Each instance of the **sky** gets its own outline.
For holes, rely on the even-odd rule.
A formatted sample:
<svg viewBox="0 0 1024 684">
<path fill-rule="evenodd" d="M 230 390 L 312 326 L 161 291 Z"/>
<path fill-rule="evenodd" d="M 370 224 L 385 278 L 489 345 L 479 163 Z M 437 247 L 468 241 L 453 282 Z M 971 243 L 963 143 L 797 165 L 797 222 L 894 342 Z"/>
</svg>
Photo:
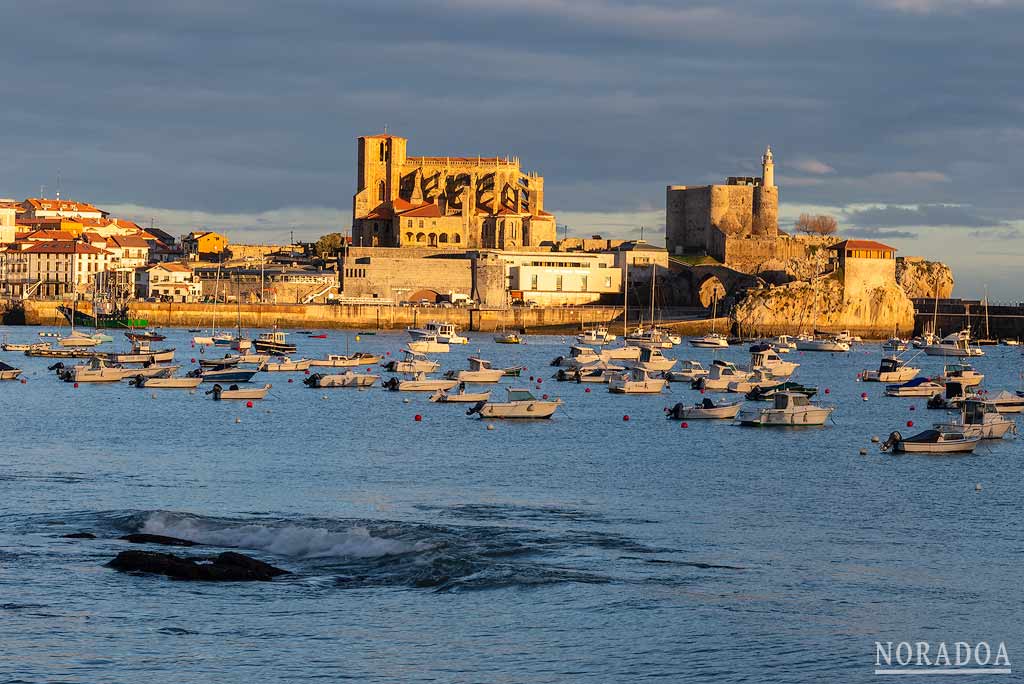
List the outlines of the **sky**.
<svg viewBox="0 0 1024 684">
<path fill-rule="evenodd" d="M 1024 254 L 1024 89 L 1020 61 L 1024 0 L 797 0 L 710 2 L 655 0 L 460 0 L 351 2 L 178 0 L 164 4 L 112 1 L 97 3 L 1 0 L 0 60 L 7 85 L 0 113 L 0 197 L 54 196 L 90 201 L 116 214 L 179 234 L 195 229 L 225 230 L 234 242 L 284 241 L 349 230 L 355 181 L 355 138 L 384 130 L 409 138 L 410 155 L 513 155 L 545 177 L 545 203 L 571 235 L 640 236 L 663 243 L 665 185 L 722 182 L 728 175 L 758 175 L 764 146 L 773 146 L 784 230 L 802 212 L 833 214 L 845 236 L 881 239 L 907 254 L 939 259 L 954 267 L 958 296 L 976 297 L 988 286 L 993 301 L 1022 300 L 1018 267 Z"/>
</svg>

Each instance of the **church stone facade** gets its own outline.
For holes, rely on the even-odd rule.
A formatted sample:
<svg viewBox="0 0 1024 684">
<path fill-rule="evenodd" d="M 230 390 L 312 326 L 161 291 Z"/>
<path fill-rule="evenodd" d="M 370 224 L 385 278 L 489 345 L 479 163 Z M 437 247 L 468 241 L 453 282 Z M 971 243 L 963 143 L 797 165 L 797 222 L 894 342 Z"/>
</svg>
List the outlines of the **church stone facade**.
<svg viewBox="0 0 1024 684">
<path fill-rule="evenodd" d="M 771 239 L 778 236 L 778 190 L 774 182 L 774 162 L 770 146 L 762 157 L 762 177 L 729 177 L 726 184 L 697 186 L 673 185 L 667 187 L 666 212 L 666 240 L 669 253 L 674 255 L 695 254 L 706 254 L 726 262 L 725 248 L 730 239 L 750 237 Z"/>
<path fill-rule="evenodd" d="M 556 239 L 555 217 L 544 210 L 544 179 L 537 174 L 521 172 L 518 158 L 484 157 L 412 157 L 407 155 L 407 139 L 387 134 L 358 137 L 357 191 L 353 198 L 353 245 L 361 246 L 520 250 L 539 247 Z"/>
</svg>

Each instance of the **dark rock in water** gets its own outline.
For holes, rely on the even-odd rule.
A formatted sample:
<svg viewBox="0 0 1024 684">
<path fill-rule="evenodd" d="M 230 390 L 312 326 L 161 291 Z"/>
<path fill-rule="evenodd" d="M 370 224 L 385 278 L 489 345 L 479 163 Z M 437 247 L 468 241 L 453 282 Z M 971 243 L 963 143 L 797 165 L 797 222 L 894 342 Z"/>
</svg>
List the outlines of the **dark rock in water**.
<svg viewBox="0 0 1024 684">
<path fill-rule="evenodd" d="M 73 539 L 95 539 L 96 537 L 94 534 L 86 532 L 78 532 L 62 535 L 62 538 Z"/>
<path fill-rule="evenodd" d="M 160 535 L 140 533 L 135 533 L 122 536 L 120 539 L 135 543 L 150 543 L 171 546 L 176 546 L 187 547 L 197 545 L 193 541 L 166 536 Z"/>
<path fill-rule="evenodd" d="M 273 577 L 289 573 L 287 571 L 238 553 L 226 552 L 211 559 L 203 558 L 184 558 L 165 553 L 132 550 L 120 552 L 115 559 L 108 564 L 111 568 L 124 572 L 141 572 L 164 575 L 176 579 L 198 581 L 270 581 Z"/>
</svg>

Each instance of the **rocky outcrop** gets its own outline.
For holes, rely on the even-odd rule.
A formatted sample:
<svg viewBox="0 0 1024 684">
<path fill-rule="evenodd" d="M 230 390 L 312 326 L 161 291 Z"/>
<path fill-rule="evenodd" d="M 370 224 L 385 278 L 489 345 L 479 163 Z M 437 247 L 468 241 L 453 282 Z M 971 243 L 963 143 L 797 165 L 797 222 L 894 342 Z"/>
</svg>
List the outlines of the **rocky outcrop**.
<svg viewBox="0 0 1024 684">
<path fill-rule="evenodd" d="M 187 547 L 194 546 L 195 542 L 188 540 L 161 535 L 142 533 L 135 533 L 121 536 L 120 539 L 134 543 L 149 543 L 170 546 L 176 546 Z"/>
<path fill-rule="evenodd" d="M 844 296 L 843 285 L 834 277 L 819 278 L 815 286 L 803 281 L 797 281 L 785 285 L 748 291 L 734 309 L 734 318 L 741 335 L 756 335 L 793 334 L 818 330 L 847 330 L 856 335 L 875 338 L 889 337 L 897 329 L 901 335 L 908 335 L 913 331 L 914 320 L 913 305 L 903 290 L 897 284 L 870 289 Z M 815 290 L 818 302 L 815 307 Z"/>
<path fill-rule="evenodd" d="M 952 296 L 954 285 L 954 278 L 951 269 L 946 265 L 940 262 L 929 261 L 916 257 L 908 257 L 897 261 L 896 272 L 896 280 L 909 298 L 948 298 Z"/>
<path fill-rule="evenodd" d="M 197 581 L 268 581 L 289 572 L 245 555 L 233 552 L 222 553 L 212 559 L 180 557 L 173 554 L 147 551 L 131 550 L 121 552 L 108 564 L 111 568 L 123 572 L 137 572 L 164 575 L 175 579 Z"/>
</svg>

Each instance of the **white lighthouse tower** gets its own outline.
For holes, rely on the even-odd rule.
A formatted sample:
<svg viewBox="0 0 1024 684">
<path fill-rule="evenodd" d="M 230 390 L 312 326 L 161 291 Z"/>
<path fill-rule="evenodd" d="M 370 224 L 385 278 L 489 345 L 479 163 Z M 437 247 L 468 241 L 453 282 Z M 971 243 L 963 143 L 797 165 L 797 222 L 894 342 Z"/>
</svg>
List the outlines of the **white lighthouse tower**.
<svg viewBox="0 0 1024 684">
<path fill-rule="evenodd" d="M 774 187 L 774 164 L 772 152 L 770 146 L 768 146 L 762 158 L 762 187 Z"/>
</svg>

